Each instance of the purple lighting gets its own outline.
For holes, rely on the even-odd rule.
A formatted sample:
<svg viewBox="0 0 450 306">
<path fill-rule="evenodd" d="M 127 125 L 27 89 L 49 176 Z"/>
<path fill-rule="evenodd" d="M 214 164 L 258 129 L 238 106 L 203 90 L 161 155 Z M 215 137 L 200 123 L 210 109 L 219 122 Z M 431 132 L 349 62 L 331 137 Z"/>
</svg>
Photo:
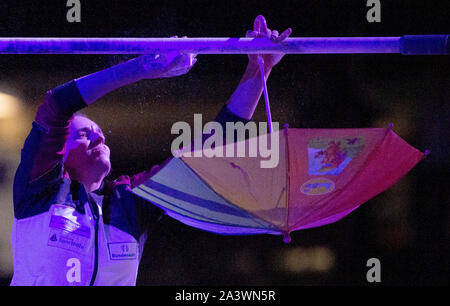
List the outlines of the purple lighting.
<svg viewBox="0 0 450 306">
<path fill-rule="evenodd" d="M 297 54 L 342 54 L 365 53 L 391 53 L 414 54 L 448 54 L 449 50 L 448 35 L 411 35 L 399 37 L 324 37 L 288 38 L 281 43 L 275 43 L 265 38 L 22 38 L 0 38 L 0 54 L 157 54 L 175 51 L 183 53 L 208 54 L 272 54 L 276 53 Z"/>
</svg>

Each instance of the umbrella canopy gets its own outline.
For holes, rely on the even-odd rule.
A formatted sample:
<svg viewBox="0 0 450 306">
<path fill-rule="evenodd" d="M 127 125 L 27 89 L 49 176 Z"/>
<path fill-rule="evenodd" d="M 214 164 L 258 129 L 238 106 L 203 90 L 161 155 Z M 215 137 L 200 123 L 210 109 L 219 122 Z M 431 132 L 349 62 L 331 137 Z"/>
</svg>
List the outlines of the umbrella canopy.
<svg viewBox="0 0 450 306">
<path fill-rule="evenodd" d="M 325 225 L 339 220 L 373 197 L 390 187 L 418 163 L 426 155 L 410 145 L 389 128 L 335 129 L 292 129 L 287 127 L 282 130 L 273 132 L 273 136 L 277 136 L 276 167 L 261 167 L 263 161 L 267 161 L 267 156 L 245 157 L 210 157 L 205 156 L 197 157 L 193 154 L 185 154 L 180 157 L 174 157 L 146 182 L 134 188 L 133 192 L 163 209 L 168 215 L 188 225 L 214 233 L 238 235 L 249 234 L 274 234 L 283 235 L 286 243 L 290 241 L 289 233 L 293 231 Z M 228 146 L 233 146 L 236 153 L 239 142 L 220 147 L 225 153 Z M 267 134 L 256 137 L 257 141 L 267 141 Z M 248 149 L 251 144 L 252 138 L 243 142 Z"/>
</svg>

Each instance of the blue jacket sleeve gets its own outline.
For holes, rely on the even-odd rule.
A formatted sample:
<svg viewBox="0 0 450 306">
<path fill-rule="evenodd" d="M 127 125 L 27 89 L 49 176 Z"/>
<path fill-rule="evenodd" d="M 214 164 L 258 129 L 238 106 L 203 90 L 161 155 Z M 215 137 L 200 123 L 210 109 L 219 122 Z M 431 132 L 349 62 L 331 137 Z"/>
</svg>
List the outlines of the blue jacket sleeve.
<svg viewBox="0 0 450 306">
<path fill-rule="evenodd" d="M 15 175 L 13 191 L 13 196 L 15 212 L 19 210 L 23 211 L 27 205 L 31 198 L 35 198 L 40 194 L 47 191 L 63 177 L 63 161 L 65 146 L 69 133 L 70 124 L 74 113 L 78 110 L 86 106 L 78 90 L 74 81 L 72 81 L 47 92 L 45 100 L 38 109 L 35 120 L 32 124 L 32 128 L 24 143 L 21 153 L 21 160 Z"/>
</svg>

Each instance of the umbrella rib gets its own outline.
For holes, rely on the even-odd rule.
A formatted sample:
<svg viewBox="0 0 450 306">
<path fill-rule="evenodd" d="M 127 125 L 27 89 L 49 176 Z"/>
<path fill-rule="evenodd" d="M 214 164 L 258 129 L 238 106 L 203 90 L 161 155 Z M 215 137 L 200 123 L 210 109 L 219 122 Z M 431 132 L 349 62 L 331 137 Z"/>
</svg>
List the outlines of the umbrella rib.
<svg viewBox="0 0 450 306">
<path fill-rule="evenodd" d="M 283 232 L 284 231 L 271 222 L 252 213 L 240 207 L 234 203 L 228 200 L 218 192 L 199 175 L 197 175 L 198 178 L 215 193 L 220 197 L 227 202 L 231 204 L 236 208 L 246 211 L 246 213 L 250 216 L 254 217 L 256 219 L 255 222 L 258 221 L 262 221 L 269 224 L 275 229 L 281 232 Z M 183 159 L 180 159 L 195 175 L 196 173 Z"/>
<path fill-rule="evenodd" d="M 286 124 L 285 129 L 285 135 L 286 141 L 285 139 L 286 145 L 285 144 L 286 164 L 286 189 L 287 193 L 286 198 L 287 199 L 286 206 L 286 229 L 285 233 L 289 236 L 289 206 L 290 196 L 289 198 L 290 192 L 290 187 L 289 189 L 290 183 L 290 170 L 289 163 L 290 165 L 289 153 L 288 132 L 288 127 Z"/>
<path fill-rule="evenodd" d="M 230 223 L 224 223 L 211 218 L 206 217 L 197 213 L 190 212 L 194 215 L 200 216 L 208 220 L 198 220 L 196 221 L 212 224 L 222 225 L 226 226 L 237 227 L 242 227 L 254 229 L 265 229 L 265 227 L 255 227 L 244 225 L 241 226 L 229 224 Z M 146 190 L 146 189 L 150 189 L 149 187 L 144 185 L 145 189 L 142 187 L 136 187 L 138 188 L 143 192 L 149 194 L 163 202 L 170 204 L 177 207 L 178 208 L 183 211 L 187 211 L 188 210 L 182 208 L 182 207 L 175 205 L 168 201 Z M 194 218 L 190 216 L 181 212 L 178 212 L 174 210 L 150 200 L 144 198 L 149 201 L 153 204 L 163 209 L 164 210 L 169 210 L 175 213 L 183 216 L 189 218 Z"/>
<path fill-rule="evenodd" d="M 331 201 L 334 198 L 340 194 L 344 191 L 345 185 L 344 187 L 336 190 L 333 193 L 330 197 L 326 197 L 318 200 L 318 201 L 314 203 L 314 206 L 321 205 L 322 203 L 326 203 Z M 294 228 L 303 222 L 303 220 L 302 220 L 298 222 L 297 222 L 292 225 L 292 228 Z M 335 215 L 335 214 L 321 218 L 320 220 Z M 321 207 L 317 207 L 314 211 L 315 212 L 319 210 L 320 210 Z M 305 226 L 313 222 L 308 222 L 307 224 L 304 224 Z M 336 213 L 339 214 L 340 212 Z M 311 214 L 312 213 L 308 214 L 311 215 Z"/>
</svg>

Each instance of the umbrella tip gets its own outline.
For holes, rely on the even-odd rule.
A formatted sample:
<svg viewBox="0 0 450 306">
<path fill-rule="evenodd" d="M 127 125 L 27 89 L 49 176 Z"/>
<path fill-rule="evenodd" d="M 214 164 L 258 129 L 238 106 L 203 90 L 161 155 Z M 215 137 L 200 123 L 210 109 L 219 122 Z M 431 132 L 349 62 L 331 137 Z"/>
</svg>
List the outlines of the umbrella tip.
<svg viewBox="0 0 450 306">
<path fill-rule="evenodd" d="M 426 149 L 428 150 L 425 150 L 424 154 L 423 152 L 425 158 L 430 152 L 430 150 Z"/>
<path fill-rule="evenodd" d="M 393 123 L 390 123 L 387 128 L 386 130 L 386 134 L 390 132 L 391 131 L 393 127 Z"/>
<path fill-rule="evenodd" d="M 283 242 L 287 244 L 291 242 L 291 240 L 290 233 L 284 233 L 283 236 Z"/>
</svg>

